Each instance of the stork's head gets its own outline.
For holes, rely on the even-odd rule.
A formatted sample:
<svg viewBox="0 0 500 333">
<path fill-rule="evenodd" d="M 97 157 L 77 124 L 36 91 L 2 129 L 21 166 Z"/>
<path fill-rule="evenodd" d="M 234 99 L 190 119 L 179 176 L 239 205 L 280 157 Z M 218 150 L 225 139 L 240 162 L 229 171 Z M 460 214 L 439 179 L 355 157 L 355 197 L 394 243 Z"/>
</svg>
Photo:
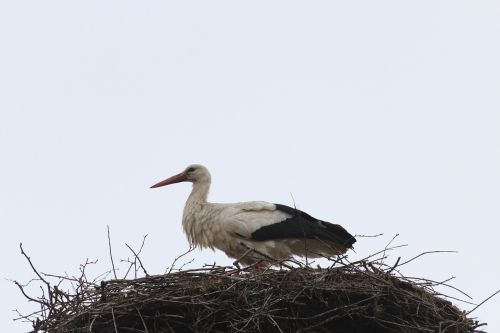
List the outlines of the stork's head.
<svg viewBox="0 0 500 333">
<path fill-rule="evenodd" d="M 198 164 L 192 164 L 187 167 L 184 171 L 178 174 L 164 180 L 150 187 L 154 188 L 168 185 L 180 182 L 190 182 L 194 183 L 203 182 L 210 182 L 211 176 L 207 168 L 202 165 Z"/>
</svg>

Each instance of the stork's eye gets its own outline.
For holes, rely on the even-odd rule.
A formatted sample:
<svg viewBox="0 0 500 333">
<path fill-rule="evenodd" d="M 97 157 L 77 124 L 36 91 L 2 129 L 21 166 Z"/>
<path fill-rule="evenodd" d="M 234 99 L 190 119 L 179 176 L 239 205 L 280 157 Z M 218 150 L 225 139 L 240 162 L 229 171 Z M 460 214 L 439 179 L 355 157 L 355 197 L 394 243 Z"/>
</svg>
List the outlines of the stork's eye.
<svg viewBox="0 0 500 333">
<path fill-rule="evenodd" d="M 196 169 L 193 167 L 191 167 L 187 169 L 186 172 L 189 173 L 194 171 Z"/>
</svg>

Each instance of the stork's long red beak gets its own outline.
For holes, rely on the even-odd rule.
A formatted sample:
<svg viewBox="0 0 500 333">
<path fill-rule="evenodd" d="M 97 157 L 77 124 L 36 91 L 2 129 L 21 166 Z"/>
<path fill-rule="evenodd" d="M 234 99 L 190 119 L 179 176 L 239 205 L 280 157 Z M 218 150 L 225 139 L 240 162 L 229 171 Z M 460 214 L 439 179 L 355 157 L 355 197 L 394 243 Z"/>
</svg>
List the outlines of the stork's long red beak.
<svg viewBox="0 0 500 333">
<path fill-rule="evenodd" d="M 187 180 L 187 176 L 186 173 L 182 172 L 182 173 L 175 175 L 160 182 L 151 186 L 150 188 L 155 188 L 164 186 L 176 183 L 185 181 Z"/>
</svg>

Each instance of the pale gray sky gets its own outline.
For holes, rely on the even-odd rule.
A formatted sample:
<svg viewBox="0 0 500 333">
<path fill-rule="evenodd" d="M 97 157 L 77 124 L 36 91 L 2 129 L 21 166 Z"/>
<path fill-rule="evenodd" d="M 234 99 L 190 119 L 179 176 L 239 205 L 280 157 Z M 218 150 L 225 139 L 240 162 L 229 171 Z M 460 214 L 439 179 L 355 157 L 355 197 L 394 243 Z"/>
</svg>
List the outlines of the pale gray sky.
<svg viewBox="0 0 500 333">
<path fill-rule="evenodd" d="M 398 232 L 397 244 L 410 244 L 392 255 L 407 258 L 428 250 L 458 250 L 459 254 L 441 254 L 420 258 L 402 271 L 406 274 L 440 280 L 456 275 L 453 285 L 471 294 L 477 303 L 499 288 L 500 152 L 500 2 L 496 1 L 173 1 L 4 1 L 0 1 L 0 202 L 2 277 L 1 318 L 4 331 L 25 332 L 28 326 L 11 323 L 14 307 L 24 312 L 34 309 L 4 277 L 27 281 L 34 275 L 19 253 L 18 244 L 21 240 L 37 266 L 44 272 L 75 274 L 85 258 L 100 259 L 94 274 L 110 269 L 107 251 L 106 224 L 111 226 L 115 258 L 129 256 L 123 243 L 139 246 L 143 234 L 149 234 L 142 259 L 151 273 L 162 273 L 173 259 L 188 247 L 180 225 L 182 206 L 190 189 L 187 183 L 150 191 L 149 186 L 194 162 L 207 165 L 213 176 L 212 202 L 259 200 L 291 204 L 291 191 L 298 207 L 317 217 L 339 223 L 355 234 L 385 233 L 378 239 L 359 239 L 353 258 L 363 257 L 382 248 Z M 492 331 L 500 331 L 499 297 L 474 312 Z M 224 255 L 202 250 L 196 263 L 231 264 Z M 457 303 L 466 310 L 473 306 Z"/>
</svg>

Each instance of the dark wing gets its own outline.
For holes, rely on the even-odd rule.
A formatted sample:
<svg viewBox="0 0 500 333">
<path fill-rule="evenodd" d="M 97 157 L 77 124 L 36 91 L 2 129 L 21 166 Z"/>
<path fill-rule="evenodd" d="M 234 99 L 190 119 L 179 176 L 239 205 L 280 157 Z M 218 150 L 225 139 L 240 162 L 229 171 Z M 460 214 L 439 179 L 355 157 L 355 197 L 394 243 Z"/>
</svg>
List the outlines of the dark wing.
<svg viewBox="0 0 500 333">
<path fill-rule="evenodd" d="M 332 242 L 336 244 L 341 245 L 347 248 L 351 248 L 356 241 L 355 237 L 345 230 L 342 226 L 319 220 L 302 211 L 285 205 L 275 204 L 277 210 L 281 211 L 292 216 L 280 222 L 274 223 L 260 228 L 251 234 L 252 240 L 262 241 L 288 238 L 299 239 L 317 239 Z"/>
</svg>

